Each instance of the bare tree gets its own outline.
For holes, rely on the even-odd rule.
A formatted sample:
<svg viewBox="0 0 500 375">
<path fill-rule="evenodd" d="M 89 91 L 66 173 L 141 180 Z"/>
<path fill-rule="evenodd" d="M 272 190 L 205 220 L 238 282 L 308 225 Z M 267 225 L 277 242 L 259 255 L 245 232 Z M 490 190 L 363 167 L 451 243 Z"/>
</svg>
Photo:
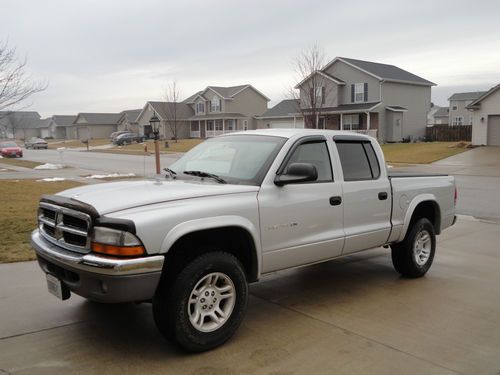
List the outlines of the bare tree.
<svg viewBox="0 0 500 375">
<path fill-rule="evenodd" d="M 10 47 L 6 41 L 0 44 L 0 110 L 4 116 L 21 104 L 21 103 L 34 94 L 42 91 L 47 88 L 47 83 L 32 80 L 26 71 L 27 61 L 18 59 L 15 48 Z"/>
<path fill-rule="evenodd" d="M 178 139 L 178 134 L 179 118 L 178 120 L 179 111 L 178 113 L 179 107 L 180 97 L 181 93 L 176 81 L 175 80 L 169 83 L 168 83 L 165 91 L 166 109 L 165 107 L 166 122 L 170 129 L 174 139 L 176 143 Z"/>
<path fill-rule="evenodd" d="M 333 86 L 328 84 L 328 79 L 326 74 L 321 71 L 325 64 L 325 55 L 323 50 L 318 44 L 314 44 L 301 52 L 293 61 L 293 65 L 296 76 L 296 84 L 294 88 L 289 89 L 289 96 L 294 99 L 298 100 L 300 105 L 300 111 L 304 119 L 304 126 L 312 128 L 318 128 L 320 117 L 325 104 L 325 99 L 331 91 Z"/>
</svg>

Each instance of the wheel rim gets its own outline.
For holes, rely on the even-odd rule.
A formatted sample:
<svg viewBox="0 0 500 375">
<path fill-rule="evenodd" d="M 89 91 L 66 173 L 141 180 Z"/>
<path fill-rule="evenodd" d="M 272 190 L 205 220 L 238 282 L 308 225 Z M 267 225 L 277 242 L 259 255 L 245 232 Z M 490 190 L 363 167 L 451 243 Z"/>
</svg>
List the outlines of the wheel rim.
<svg viewBox="0 0 500 375">
<path fill-rule="evenodd" d="M 236 291 L 232 280 L 224 273 L 217 272 L 205 275 L 202 279 L 200 279 L 191 292 L 188 305 L 188 313 L 191 324 L 198 330 L 202 332 L 211 332 L 217 330 L 225 324 L 231 315 L 234 307 L 236 296 Z"/>
<path fill-rule="evenodd" d="M 432 246 L 432 242 L 430 233 L 426 230 L 421 230 L 418 234 L 415 240 L 414 247 L 414 255 L 416 263 L 421 266 L 427 263 L 430 257 Z"/>
</svg>

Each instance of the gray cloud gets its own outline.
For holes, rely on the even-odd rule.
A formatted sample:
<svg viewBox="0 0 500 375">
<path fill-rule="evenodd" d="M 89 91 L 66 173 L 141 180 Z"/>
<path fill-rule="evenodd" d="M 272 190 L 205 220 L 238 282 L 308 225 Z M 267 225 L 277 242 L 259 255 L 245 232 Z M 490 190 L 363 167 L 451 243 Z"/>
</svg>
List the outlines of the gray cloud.
<svg viewBox="0 0 500 375">
<path fill-rule="evenodd" d="M 500 25 L 497 21 L 500 5 L 497 1 L 432 1 L 404 2 L 392 0 L 347 2 L 314 0 L 302 1 L 267 0 L 243 1 L 171 1 L 153 0 L 131 1 L 106 0 L 74 1 L 61 0 L 53 1 L 22 0 L 2 4 L 2 13 L 9 14 L 0 25 L 0 38 L 7 38 L 18 50 L 21 55 L 27 54 L 32 75 L 50 81 L 48 90 L 36 96 L 32 108 L 46 115 L 84 111 L 114 111 L 140 107 L 149 99 L 160 99 L 167 80 L 177 79 L 185 96 L 207 85 L 252 83 L 276 102 L 293 82 L 292 60 L 303 48 L 317 41 L 323 46 L 329 58 L 344 56 L 394 64 L 437 83 L 433 91 L 433 101 L 442 106 L 453 91 L 486 89 L 500 82 Z"/>
</svg>

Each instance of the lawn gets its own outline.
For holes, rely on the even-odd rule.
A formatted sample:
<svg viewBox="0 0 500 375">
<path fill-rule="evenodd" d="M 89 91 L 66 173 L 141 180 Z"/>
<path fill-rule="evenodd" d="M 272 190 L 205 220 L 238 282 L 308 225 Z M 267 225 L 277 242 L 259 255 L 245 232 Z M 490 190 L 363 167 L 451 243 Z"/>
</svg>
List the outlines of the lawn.
<svg viewBox="0 0 500 375">
<path fill-rule="evenodd" d="M 0 160 L 0 164 L 5 164 L 19 167 L 23 167 L 32 169 L 37 166 L 38 166 L 44 163 L 42 163 L 26 160 L 15 158 L 1 158 Z"/>
<path fill-rule="evenodd" d="M 423 142 L 419 143 L 403 143 L 385 144 L 381 146 L 384 153 L 386 161 L 392 163 L 426 164 L 458 154 L 468 150 L 468 143 L 462 142 Z"/>
<path fill-rule="evenodd" d="M 81 148 L 87 146 L 79 140 L 48 140 L 48 149 L 56 149 L 61 147 L 70 148 Z M 89 147 L 97 146 L 106 145 L 111 143 L 109 139 L 93 139 L 89 140 Z"/>
<path fill-rule="evenodd" d="M 36 228 L 37 223 L 36 216 L 39 199 L 42 194 L 51 194 L 80 185 L 76 182 L 72 181 L 50 182 L 39 182 L 32 180 L 2 180 L 0 184 L 0 263 L 23 261 L 31 260 L 35 259 L 35 255 L 30 246 L 30 240 L 29 236 L 32 230 Z"/>
<path fill-rule="evenodd" d="M 94 152 L 115 153 L 121 154 L 144 155 L 145 153 L 145 146 L 147 146 L 147 154 L 154 154 L 154 141 L 149 140 L 144 143 L 135 143 L 130 145 L 122 146 L 117 146 L 111 149 L 99 150 L 93 150 Z M 167 153 L 186 152 L 190 150 L 190 149 L 204 141 L 204 139 L 181 139 L 176 142 L 171 140 L 165 141 L 166 140 L 159 141 L 160 149 L 160 153 Z M 167 149 L 165 146 L 165 142 L 168 142 L 169 146 Z"/>
</svg>

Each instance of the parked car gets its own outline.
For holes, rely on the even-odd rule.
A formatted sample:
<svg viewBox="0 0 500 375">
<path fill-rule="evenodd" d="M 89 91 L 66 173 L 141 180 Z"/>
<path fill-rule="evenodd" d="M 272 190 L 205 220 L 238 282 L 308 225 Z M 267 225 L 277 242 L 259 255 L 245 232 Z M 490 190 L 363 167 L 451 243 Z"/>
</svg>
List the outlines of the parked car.
<svg viewBox="0 0 500 375">
<path fill-rule="evenodd" d="M 25 145 L 26 149 L 48 149 L 48 143 L 43 139 L 35 137 L 33 137 L 25 141 Z"/>
<path fill-rule="evenodd" d="M 111 141 L 113 141 L 120 135 L 128 133 L 133 133 L 129 131 L 118 131 L 116 132 L 111 133 L 110 138 Z"/>
<path fill-rule="evenodd" d="M 248 284 L 276 271 L 326 261 L 376 247 L 390 247 L 394 269 L 404 277 L 413 278 L 423 277 L 432 265 L 436 247 L 436 236 L 455 223 L 456 191 L 454 177 L 445 175 L 388 173 L 382 151 L 376 140 L 365 135 L 326 130 L 268 129 L 226 135 L 210 139 L 197 146 L 171 165 L 166 180 L 117 182 L 80 187 L 42 198 L 39 207 L 39 228 L 32 233 L 31 241 L 41 267 L 46 272 L 49 291 L 61 299 L 68 299 L 72 292 L 94 301 L 105 302 L 152 301 L 154 319 L 161 333 L 188 351 L 199 352 L 219 346 L 232 336 L 242 321 L 249 298 Z"/>
<path fill-rule="evenodd" d="M 114 139 L 113 143 L 117 145 L 123 145 L 130 144 L 134 142 L 140 143 L 144 141 L 145 137 L 136 133 L 126 133 L 118 136 Z"/>
<path fill-rule="evenodd" d="M 0 155 L 3 157 L 22 157 L 23 153 L 22 148 L 18 146 L 15 142 L 11 141 L 3 141 L 5 142 L 0 142 Z"/>
</svg>

